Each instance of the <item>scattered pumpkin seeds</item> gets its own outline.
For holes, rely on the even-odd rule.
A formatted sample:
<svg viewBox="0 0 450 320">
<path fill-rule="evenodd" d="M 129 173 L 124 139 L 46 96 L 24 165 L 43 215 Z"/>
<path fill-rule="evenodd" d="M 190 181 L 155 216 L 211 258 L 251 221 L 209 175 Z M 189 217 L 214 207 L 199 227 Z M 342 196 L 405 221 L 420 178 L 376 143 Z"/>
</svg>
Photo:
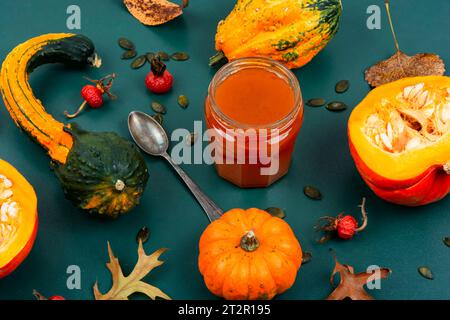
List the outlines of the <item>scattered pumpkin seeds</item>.
<svg viewBox="0 0 450 320">
<path fill-rule="evenodd" d="M 166 114 L 166 110 L 165 106 L 158 102 L 152 102 L 151 104 L 151 108 L 157 113 L 162 114 Z"/>
<path fill-rule="evenodd" d="M 302 261 L 302 265 L 306 264 L 312 261 L 312 254 L 309 252 L 303 252 Z"/>
<path fill-rule="evenodd" d="M 159 113 L 156 114 L 152 116 L 161 126 L 163 123 L 163 115 Z"/>
<path fill-rule="evenodd" d="M 120 38 L 118 41 L 119 46 L 124 49 L 127 50 L 134 50 L 135 48 L 135 46 L 133 42 L 125 38 Z"/>
<path fill-rule="evenodd" d="M 336 93 L 342 93 L 346 92 L 349 88 L 350 83 L 349 82 L 348 80 L 341 80 L 336 84 L 335 89 Z"/>
<path fill-rule="evenodd" d="M 283 219 L 286 217 L 285 211 L 279 208 L 274 207 L 270 207 L 264 210 L 273 216 L 276 217 Z"/>
<path fill-rule="evenodd" d="M 138 57 L 131 63 L 131 67 L 134 69 L 138 69 L 142 67 L 147 61 L 147 59 L 145 55 L 142 55 Z"/>
<path fill-rule="evenodd" d="M 429 280 L 433 280 L 434 278 L 434 277 L 431 271 L 428 267 L 424 266 L 418 268 L 418 271 L 420 275 Z"/>
<path fill-rule="evenodd" d="M 144 227 L 140 229 L 136 236 L 136 241 L 138 244 L 140 240 L 141 240 L 143 244 L 147 242 L 149 238 L 150 232 L 150 230 L 146 227 L 144 225 Z"/>
<path fill-rule="evenodd" d="M 156 54 L 152 52 L 147 52 L 146 55 L 147 60 L 150 64 L 151 62 L 155 57 L 156 59 Z"/>
<path fill-rule="evenodd" d="M 171 55 L 171 59 L 177 61 L 185 61 L 189 59 L 190 58 L 188 54 L 185 52 L 176 52 Z"/>
<path fill-rule="evenodd" d="M 180 95 L 178 98 L 178 104 L 183 108 L 187 108 L 189 104 L 189 102 L 188 98 L 184 95 Z"/>
<path fill-rule="evenodd" d="M 325 105 L 326 102 L 325 99 L 321 98 L 313 98 L 307 101 L 307 105 L 311 107 L 320 107 L 324 105 Z"/>
<path fill-rule="evenodd" d="M 125 60 L 134 58 L 135 56 L 136 58 L 137 52 L 134 50 L 128 50 L 126 51 L 122 54 L 121 59 Z"/>
<path fill-rule="evenodd" d="M 153 118 L 161 125 L 163 124 L 163 120 L 164 120 L 163 116 L 161 114 L 157 113 L 158 114 L 153 115 Z"/>
<path fill-rule="evenodd" d="M 186 142 L 188 146 L 191 146 L 195 144 L 198 139 L 198 134 L 193 132 L 189 134 L 186 137 Z"/>
<path fill-rule="evenodd" d="M 169 54 L 163 51 L 161 51 L 157 53 L 157 57 L 158 56 L 162 59 L 160 60 L 166 61 L 170 60 L 170 58 Z"/>
<path fill-rule="evenodd" d="M 320 190 L 313 186 L 305 186 L 303 191 L 306 196 L 314 200 L 320 200 L 322 199 L 322 195 L 320 191 Z"/>
<path fill-rule="evenodd" d="M 335 112 L 339 112 L 344 110 L 347 109 L 347 105 L 345 103 L 337 101 L 333 101 L 333 102 L 328 103 L 326 107 L 329 111 Z"/>
<path fill-rule="evenodd" d="M 449 247 L 450 247 L 450 237 L 445 237 L 443 240 L 444 244 Z"/>
</svg>

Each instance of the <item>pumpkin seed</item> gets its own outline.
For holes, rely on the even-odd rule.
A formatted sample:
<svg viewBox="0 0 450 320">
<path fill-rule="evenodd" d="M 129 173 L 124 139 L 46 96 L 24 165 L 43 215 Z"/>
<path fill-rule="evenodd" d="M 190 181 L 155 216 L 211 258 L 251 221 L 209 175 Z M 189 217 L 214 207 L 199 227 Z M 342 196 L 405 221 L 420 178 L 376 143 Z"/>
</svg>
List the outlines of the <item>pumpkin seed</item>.
<svg viewBox="0 0 450 320">
<path fill-rule="evenodd" d="M 163 51 L 161 51 L 157 53 L 157 56 L 159 56 L 161 60 L 166 61 L 170 60 L 170 58 L 169 54 Z"/>
<path fill-rule="evenodd" d="M 433 280 L 434 278 L 434 277 L 431 271 L 428 267 L 424 266 L 418 268 L 418 273 L 419 271 L 420 275 L 429 280 Z"/>
<path fill-rule="evenodd" d="M 151 107 L 156 113 L 162 114 L 166 114 L 166 110 L 165 106 L 158 102 L 152 102 Z"/>
<path fill-rule="evenodd" d="M 346 109 L 347 109 L 347 105 L 345 103 L 337 101 L 333 101 L 333 102 L 328 103 L 326 107 L 329 111 L 336 112 L 342 111 Z"/>
<path fill-rule="evenodd" d="M 302 261 L 302 265 L 306 264 L 312 261 L 312 254 L 309 252 L 303 252 Z"/>
<path fill-rule="evenodd" d="M 124 49 L 127 50 L 134 50 L 135 48 L 135 46 L 133 42 L 125 38 L 120 38 L 118 41 L 119 46 Z"/>
<path fill-rule="evenodd" d="M 147 59 L 145 55 L 142 55 L 138 57 L 131 63 L 131 67 L 134 69 L 138 69 L 142 67 L 147 61 Z"/>
<path fill-rule="evenodd" d="M 161 126 L 163 123 L 163 118 L 162 114 L 158 113 L 152 116 Z"/>
<path fill-rule="evenodd" d="M 144 227 L 140 229 L 136 236 L 136 242 L 139 243 L 139 241 L 142 241 L 143 244 L 147 242 L 149 238 L 150 232 L 150 230 L 146 227 L 144 225 Z"/>
<path fill-rule="evenodd" d="M 187 108 L 189 104 L 189 102 L 188 98 L 184 95 L 180 95 L 178 98 L 178 104 L 183 108 Z"/>
<path fill-rule="evenodd" d="M 146 52 L 146 57 L 148 62 L 151 63 L 151 62 L 155 57 L 156 59 L 156 54 L 152 52 L 148 52 L 147 54 Z"/>
<path fill-rule="evenodd" d="M 186 142 L 188 146 L 191 146 L 195 144 L 198 139 L 198 134 L 193 132 L 191 133 L 190 134 L 186 136 Z"/>
<path fill-rule="evenodd" d="M 191 57 L 185 52 L 177 52 L 171 55 L 172 60 L 179 61 L 185 61 L 189 59 Z"/>
<path fill-rule="evenodd" d="M 349 84 L 350 85 L 348 80 L 342 80 L 338 82 L 335 87 L 335 91 L 338 93 L 342 93 L 346 92 L 349 88 Z"/>
<path fill-rule="evenodd" d="M 313 186 L 305 186 L 303 191 L 306 196 L 314 200 L 320 200 L 322 199 L 322 195 L 320 191 L 320 190 Z"/>
<path fill-rule="evenodd" d="M 274 207 L 270 207 L 264 210 L 273 216 L 276 217 L 277 217 L 281 219 L 284 219 L 286 216 L 285 212 L 282 209 Z"/>
<path fill-rule="evenodd" d="M 449 247 L 450 247 L 450 237 L 445 237 L 443 240 L 444 244 Z"/>
<path fill-rule="evenodd" d="M 121 59 L 125 60 L 134 58 L 135 56 L 136 58 L 137 52 L 134 50 L 128 50 L 126 51 L 122 54 Z"/>
<path fill-rule="evenodd" d="M 325 105 L 326 102 L 325 99 L 321 98 L 313 98 L 307 101 L 307 105 L 311 107 L 320 107 L 324 105 Z"/>
</svg>

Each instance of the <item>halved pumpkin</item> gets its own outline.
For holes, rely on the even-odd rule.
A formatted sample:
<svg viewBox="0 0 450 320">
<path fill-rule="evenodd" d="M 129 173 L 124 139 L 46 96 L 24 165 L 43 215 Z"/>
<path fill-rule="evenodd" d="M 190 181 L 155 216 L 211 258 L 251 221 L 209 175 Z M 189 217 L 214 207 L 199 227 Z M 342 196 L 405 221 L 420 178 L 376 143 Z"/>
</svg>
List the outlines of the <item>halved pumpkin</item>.
<svg viewBox="0 0 450 320">
<path fill-rule="evenodd" d="M 0 278 L 6 277 L 18 267 L 28 255 L 34 243 L 37 231 L 38 224 L 37 203 L 36 195 L 33 188 L 23 176 L 11 165 L 5 161 L 0 159 Z"/>
<path fill-rule="evenodd" d="M 350 149 L 358 169 L 363 178 L 372 190 L 379 196 L 387 201 L 402 205 L 413 206 L 423 205 L 443 199 L 450 191 L 450 77 L 440 76 L 407 78 L 381 86 L 371 91 L 365 99 L 354 109 L 349 120 L 348 129 Z"/>
</svg>

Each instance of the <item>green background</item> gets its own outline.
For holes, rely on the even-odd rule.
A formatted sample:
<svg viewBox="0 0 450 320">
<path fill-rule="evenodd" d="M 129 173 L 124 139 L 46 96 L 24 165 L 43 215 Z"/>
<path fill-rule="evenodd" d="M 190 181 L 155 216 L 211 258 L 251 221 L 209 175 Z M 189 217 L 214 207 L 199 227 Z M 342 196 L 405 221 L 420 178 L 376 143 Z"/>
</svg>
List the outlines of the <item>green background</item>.
<svg viewBox="0 0 450 320">
<path fill-rule="evenodd" d="M 314 260 L 300 269 L 295 285 L 278 299 L 323 299 L 332 291 L 328 278 L 334 266 L 328 248 L 334 248 L 341 262 L 353 265 L 358 272 L 373 264 L 392 268 L 392 276 L 382 282 L 382 289 L 370 292 L 378 299 L 450 299 L 450 252 L 441 239 L 449 234 L 449 198 L 428 206 L 419 208 L 405 208 L 389 204 L 375 197 L 362 181 L 349 154 L 346 130 L 349 113 L 365 96 L 370 89 L 363 79 L 363 71 L 372 64 L 391 55 L 394 49 L 382 0 L 343 0 L 344 11 L 340 30 L 331 43 L 307 66 L 295 72 L 300 81 L 305 100 L 317 96 L 345 101 L 351 108 L 343 113 L 331 113 L 323 109 L 306 108 L 304 125 L 300 134 L 289 175 L 268 189 L 242 190 L 220 179 L 211 165 L 183 165 L 184 169 L 223 209 L 277 206 L 286 209 L 288 222 L 296 233 L 304 250 L 312 252 Z M 203 120 L 203 102 L 208 85 L 214 72 L 207 67 L 208 58 L 214 51 L 214 38 L 217 22 L 233 8 L 234 1 L 193 0 L 183 17 L 159 27 L 144 27 L 128 13 L 119 0 L 48 0 L 30 1 L 2 0 L 0 6 L 0 60 L 18 44 L 34 36 L 52 32 L 66 32 L 66 8 L 71 4 L 80 5 L 82 15 L 82 32 L 93 40 L 104 62 L 100 70 L 75 71 L 58 65 L 42 67 L 31 76 L 31 84 L 36 94 L 57 119 L 64 120 L 63 110 L 75 110 L 81 102 L 80 89 L 85 84 L 84 75 L 95 79 L 113 71 L 119 75 L 113 91 L 120 99 L 107 105 L 102 109 L 86 112 L 76 121 L 88 130 L 115 131 L 129 138 L 126 122 L 128 113 L 134 109 L 151 113 L 150 102 L 157 99 L 169 108 L 164 125 L 169 132 L 177 128 L 193 130 L 193 120 Z M 49 159 L 43 149 L 16 128 L 5 108 L 0 107 L 0 157 L 12 163 L 34 185 L 39 201 L 39 230 L 35 246 L 26 261 L 10 276 L 0 281 L 0 299 L 32 299 L 33 287 L 46 295 L 60 294 L 72 299 L 93 299 L 92 286 L 98 278 L 102 291 L 109 289 L 110 277 L 106 267 L 108 239 L 127 274 L 136 262 L 135 234 L 144 225 L 151 229 L 151 238 L 145 246 L 148 253 L 163 246 L 171 249 L 161 257 L 167 262 L 145 279 L 176 299 L 208 299 L 215 298 L 207 290 L 197 268 L 198 240 L 208 221 L 201 209 L 171 169 L 163 160 L 146 157 L 151 177 L 141 204 L 129 214 L 114 221 L 105 221 L 91 217 L 77 210 L 66 200 L 55 176 L 49 169 Z M 435 52 L 449 63 L 450 1 L 397 0 L 392 2 L 392 11 L 401 47 L 406 53 Z M 130 70 L 129 62 L 120 60 L 121 51 L 116 40 L 122 36 L 128 37 L 136 43 L 139 52 L 164 50 L 168 52 L 187 51 L 192 57 L 188 62 L 169 62 L 168 67 L 175 77 L 174 92 L 162 97 L 156 97 L 147 92 L 143 82 L 148 69 Z M 317 245 L 313 225 L 320 216 L 337 214 L 343 211 L 359 216 L 358 204 L 363 196 L 367 197 L 369 224 L 367 229 L 350 241 L 334 240 L 325 245 Z M 382 10 L 382 30 L 370 30 L 366 27 L 367 7 L 377 3 Z M 82 273 L 81 290 L 68 290 L 66 286 L 66 268 L 70 265 L 79 265 Z M 301 191 L 306 183 L 318 186 L 324 194 L 324 200 L 317 202 L 307 199 Z M 335 95 L 334 84 L 340 79 L 350 79 L 351 89 L 344 95 Z M 420 265 L 428 265 L 435 274 L 435 281 L 424 280 L 416 271 Z M 186 93 L 192 104 L 185 111 L 176 105 L 176 96 Z"/>
</svg>

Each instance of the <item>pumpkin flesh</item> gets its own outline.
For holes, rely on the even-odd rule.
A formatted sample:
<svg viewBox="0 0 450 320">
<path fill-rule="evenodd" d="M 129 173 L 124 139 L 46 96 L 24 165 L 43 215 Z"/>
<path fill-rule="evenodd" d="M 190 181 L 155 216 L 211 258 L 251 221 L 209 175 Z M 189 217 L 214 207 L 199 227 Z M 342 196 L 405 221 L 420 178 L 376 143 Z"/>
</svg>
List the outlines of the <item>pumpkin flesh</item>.
<svg viewBox="0 0 450 320">
<path fill-rule="evenodd" d="M 446 196 L 450 191 L 450 176 L 445 169 L 450 160 L 450 78 L 439 76 L 429 76 L 403 79 L 374 89 L 353 111 L 349 121 L 349 133 L 350 149 L 358 169 L 364 179 L 377 195 L 386 200 L 395 203 L 412 206 L 421 205 L 436 201 Z"/>
<path fill-rule="evenodd" d="M 0 160 L 0 278 L 5 277 L 15 270 L 27 256 L 33 245 L 36 236 L 38 223 L 37 208 L 37 200 L 36 195 L 32 187 L 22 175 L 13 167 L 4 160 Z"/>
<path fill-rule="evenodd" d="M 230 62 L 238 58 L 254 56 L 265 56 L 281 62 L 289 68 L 297 68 L 306 64 L 325 47 L 337 32 L 342 8 L 339 0 L 277 0 L 268 2 L 261 0 L 239 0 L 233 10 L 227 18 L 219 24 L 216 36 L 216 51 L 223 52 Z"/>
<path fill-rule="evenodd" d="M 199 269 L 204 278 L 205 284 L 212 293 L 230 300 L 243 299 L 250 300 L 271 299 L 276 295 L 285 291 L 293 285 L 297 272 L 301 265 L 302 253 L 301 248 L 289 225 L 282 220 L 274 217 L 264 211 L 257 209 L 233 209 L 224 214 L 220 219 L 210 224 L 201 237 L 200 242 Z M 245 250 L 241 247 L 241 240 L 250 230 L 253 232 L 258 240 L 259 246 L 255 250 L 250 252 Z"/>
</svg>

